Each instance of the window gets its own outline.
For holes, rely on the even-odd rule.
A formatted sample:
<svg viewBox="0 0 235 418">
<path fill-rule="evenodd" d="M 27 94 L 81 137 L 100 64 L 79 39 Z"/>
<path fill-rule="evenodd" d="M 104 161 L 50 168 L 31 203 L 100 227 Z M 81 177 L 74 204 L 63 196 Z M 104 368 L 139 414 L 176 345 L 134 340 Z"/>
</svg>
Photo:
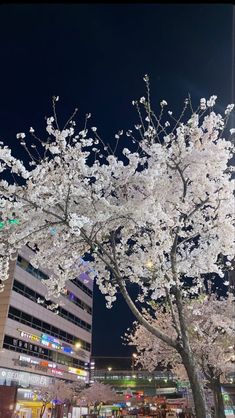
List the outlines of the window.
<svg viewBox="0 0 235 418">
<path fill-rule="evenodd" d="M 40 330 L 42 329 L 41 326 L 41 321 L 38 319 L 33 317 L 32 320 L 32 324 L 33 328 L 38 329 L 36 330 Z"/>
<path fill-rule="evenodd" d="M 62 330 L 60 330 L 59 333 L 60 337 L 63 338 L 67 338 L 66 332 Z"/>
<path fill-rule="evenodd" d="M 92 308 L 80 299 L 73 294 L 73 293 L 68 290 L 67 291 L 67 295 L 65 297 L 71 302 L 78 306 L 82 309 L 86 311 L 87 313 L 92 314 Z"/>
<path fill-rule="evenodd" d="M 42 329 L 48 331 L 47 334 L 49 332 L 50 334 L 51 329 L 51 325 L 47 324 L 49 323 L 43 322 L 42 323 Z"/>
<path fill-rule="evenodd" d="M 86 286 L 77 278 L 74 279 L 70 281 L 77 286 L 79 288 L 85 293 L 91 297 L 92 297 L 92 291 Z"/>
<path fill-rule="evenodd" d="M 3 347 L 9 350 L 27 354 L 38 358 L 54 361 L 60 364 L 76 367 L 84 367 L 85 363 L 81 360 L 76 359 L 65 355 L 61 353 L 55 352 L 45 348 L 45 349 L 36 345 L 26 343 L 21 340 L 17 340 L 11 336 L 5 335 Z M 28 348 L 24 348 L 24 344 L 28 344 Z M 13 342 L 16 341 L 16 344 Z"/>
<path fill-rule="evenodd" d="M 55 327 L 54 326 L 52 331 L 51 329 L 51 325 L 21 311 L 17 309 L 10 306 L 8 316 L 10 318 L 21 323 L 28 325 L 35 329 L 39 330 L 47 334 L 49 333 L 49 334 L 53 336 L 58 337 L 62 340 L 69 343 L 70 344 L 74 345 L 75 343 L 78 339 L 78 337 L 71 335 L 71 334 L 59 329 Z M 80 340 L 82 344 L 82 348 L 88 351 L 90 351 L 90 343 L 80 339 Z"/>
<path fill-rule="evenodd" d="M 28 272 L 36 278 L 40 280 L 44 279 L 45 280 L 49 279 L 48 275 L 47 275 L 40 270 L 35 268 L 26 260 L 23 257 L 19 256 L 18 255 L 17 261 L 17 265 L 18 265 L 23 269 Z"/>
<path fill-rule="evenodd" d="M 38 298 L 43 299 L 44 297 L 40 294 L 34 291 L 27 286 L 26 285 L 22 285 L 18 280 L 14 280 L 13 289 L 15 291 L 25 297 L 35 302 L 36 303 Z M 86 330 L 91 333 L 91 325 L 82 320 L 64 309 L 60 307 L 58 308 L 59 316 L 60 316 L 65 319 Z M 42 307 L 47 308 L 53 302 L 49 301 L 44 301 L 41 305 Z M 49 325 L 44 323 L 43 327 L 48 331 L 52 328 Z M 41 329 L 41 327 L 38 328 L 39 324 L 35 322 L 36 329 Z"/>
<path fill-rule="evenodd" d="M 21 312 L 21 318 L 25 321 L 29 323 L 31 323 L 31 316 L 23 312 Z"/>
</svg>

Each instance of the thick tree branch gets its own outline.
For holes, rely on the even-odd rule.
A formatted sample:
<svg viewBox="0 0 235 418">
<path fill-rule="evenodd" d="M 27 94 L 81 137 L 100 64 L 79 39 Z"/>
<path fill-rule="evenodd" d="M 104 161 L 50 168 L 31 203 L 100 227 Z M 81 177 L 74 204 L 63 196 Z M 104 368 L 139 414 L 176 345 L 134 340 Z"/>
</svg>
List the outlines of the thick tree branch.
<svg viewBox="0 0 235 418">
<path fill-rule="evenodd" d="M 181 333 L 179 328 L 178 325 L 175 314 L 174 309 L 172 302 L 171 297 L 167 288 L 165 286 L 165 289 L 167 300 L 169 304 L 172 318 L 173 324 L 174 327 L 178 335 L 178 338 L 181 338 Z"/>
<path fill-rule="evenodd" d="M 176 349 L 177 347 L 177 342 L 163 333 L 158 329 L 153 326 L 144 318 L 135 305 L 128 293 L 126 289 L 126 287 L 123 280 L 119 279 L 117 280 L 118 282 L 119 288 L 125 300 L 131 311 L 140 323 L 152 334 L 170 346 Z"/>
</svg>

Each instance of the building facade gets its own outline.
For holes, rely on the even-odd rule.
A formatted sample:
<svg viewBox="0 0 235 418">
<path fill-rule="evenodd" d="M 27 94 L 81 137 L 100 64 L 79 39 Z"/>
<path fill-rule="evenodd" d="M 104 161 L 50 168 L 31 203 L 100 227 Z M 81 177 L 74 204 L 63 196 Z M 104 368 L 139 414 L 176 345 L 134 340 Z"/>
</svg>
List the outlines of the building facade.
<svg viewBox="0 0 235 418">
<path fill-rule="evenodd" d="M 93 286 L 92 281 L 85 272 L 78 277 L 66 283 L 66 292 L 60 299 L 60 303 L 54 298 L 47 299 L 47 287 L 42 283 L 42 279 L 48 280 L 48 276 L 45 270 L 35 269 L 29 262 L 32 252 L 30 248 L 24 247 L 19 252 L 16 262 L 11 262 L 9 272 L 9 278 L 6 282 L 5 290 L 0 294 L 0 391 L 2 386 L 15 386 L 28 389 L 40 386 L 48 386 L 55 378 L 75 382 L 79 380 L 88 381 L 88 365 L 90 361 L 91 347 L 92 315 L 92 294 Z M 30 400 L 29 390 L 24 395 Z"/>
</svg>

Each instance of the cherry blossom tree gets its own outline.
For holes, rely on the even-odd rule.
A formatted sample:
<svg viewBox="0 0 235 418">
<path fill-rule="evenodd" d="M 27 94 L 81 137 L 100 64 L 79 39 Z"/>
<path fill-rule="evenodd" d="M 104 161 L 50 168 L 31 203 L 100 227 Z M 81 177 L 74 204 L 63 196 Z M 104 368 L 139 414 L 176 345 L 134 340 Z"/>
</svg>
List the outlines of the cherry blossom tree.
<svg viewBox="0 0 235 418">
<path fill-rule="evenodd" d="M 227 122 L 234 105 L 228 105 L 223 116 L 214 110 L 216 96 L 212 96 L 209 100 L 201 99 L 198 108 L 194 110 L 190 99 L 186 99 L 182 113 L 176 118 L 171 110 L 167 111 L 167 101 L 161 100 L 159 117 L 151 108 L 149 78 L 145 76 L 147 96 L 133 102 L 140 120 L 133 129 L 127 130 L 125 144 L 122 130 L 115 135 L 116 143 L 115 148 L 103 141 L 95 127 L 88 128 L 89 113 L 85 118 L 85 125 L 78 129 L 75 120 L 76 110 L 63 127 L 59 125 L 56 110 L 57 97 L 53 97 L 53 116 L 47 118 L 47 138 L 41 140 L 30 127 L 32 140 L 28 141 L 24 132 L 16 135 L 30 159 L 24 163 L 13 156 L 9 147 L 1 143 L 0 154 L 0 170 L 3 179 L 0 184 L 1 232 L 0 250 L 1 276 L 2 289 L 7 276 L 10 262 L 22 245 L 30 245 L 34 250 L 34 256 L 30 262 L 34 267 L 45 266 L 51 270 L 50 279 L 45 282 L 48 287 L 48 293 L 59 297 L 63 291 L 65 283 L 86 268 L 80 259 L 90 260 L 90 275 L 95 277 L 101 291 L 105 296 L 109 308 L 116 299 L 116 292 L 121 292 L 128 305 L 138 320 L 154 335 L 179 352 L 188 375 L 194 396 L 197 418 L 206 418 L 206 409 L 203 391 L 190 344 L 184 316 L 183 298 L 188 292 L 197 293 L 202 284 L 204 273 L 214 273 L 223 278 L 225 265 L 230 269 L 233 256 L 233 187 L 229 163 L 233 148 L 232 143 L 224 138 Z M 165 297 L 176 309 L 175 325 L 177 337 L 172 339 L 168 334 L 150 324 L 141 314 L 138 304 Z M 136 304 L 130 297 L 126 284 L 134 284 L 139 290 Z M 185 277 L 192 277 L 192 286 L 185 289 Z"/>
<path fill-rule="evenodd" d="M 234 310 L 234 297 L 230 294 L 228 298 L 219 300 L 213 296 L 203 295 L 196 300 L 185 302 L 185 313 L 191 346 L 195 357 L 202 373 L 208 385 L 213 392 L 214 396 L 215 414 L 216 418 L 221 418 L 225 417 L 224 407 L 221 387 L 221 383 L 226 380 L 226 374 L 234 369 L 234 363 L 235 359 L 234 352 L 235 327 L 234 320 L 235 315 Z M 129 345 L 133 345 L 136 347 L 137 355 L 135 359 L 136 364 L 140 364 L 145 369 L 152 371 L 159 365 L 165 368 L 171 367 L 174 374 L 181 380 L 187 379 L 187 374 L 181 358 L 179 354 L 173 347 L 169 347 L 166 343 L 155 337 L 142 325 L 136 322 L 132 331 L 126 334 L 125 339 Z M 148 310 L 144 312 L 146 319 L 151 323 L 165 331 L 175 339 L 176 333 L 170 310 L 164 307 L 161 309 L 157 308 L 153 317 Z"/>
<path fill-rule="evenodd" d="M 54 380 L 56 381 L 46 387 L 40 387 L 35 390 L 38 398 L 42 403 L 40 414 L 40 418 L 42 418 L 45 412 L 46 408 L 51 402 L 56 401 L 60 404 L 67 403 L 70 407 L 74 398 L 77 394 L 77 392 L 81 390 L 84 385 L 79 383 L 71 384 L 62 380 Z"/>
<path fill-rule="evenodd" d="M 94 406 L 95 410 L 99 413 L 102 403 L 113 402 L 118 399 L 115 390 L 114 391 L 110 385 L 109 385 L 98 382 L 94 382 L 91 386 L 82 390 L 77 400 L 77 405 L 84 406 L 84 405 L 88 406 L 89 409 L 91 407 L 89 406 Z"/>
</svg>

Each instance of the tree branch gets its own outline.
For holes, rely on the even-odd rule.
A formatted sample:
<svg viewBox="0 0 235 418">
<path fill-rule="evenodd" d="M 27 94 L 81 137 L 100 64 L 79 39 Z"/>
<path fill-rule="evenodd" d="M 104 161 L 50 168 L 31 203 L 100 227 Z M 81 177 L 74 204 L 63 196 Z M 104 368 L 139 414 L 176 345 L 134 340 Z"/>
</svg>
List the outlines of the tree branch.
<svg viewBox="0 0 235 418">
<path fill-rule="evenodd" d="M 142 315 L 137 308 L 129 295 L 127 291 L 123 280 L 122 279 L 118 279 L 118 284 L 121 292 L 125 300 L 131 311 L 140 323 L 152 334 L 170 346 L 176 349 L 177 347 L 177 342 L 163 333 L 158 329 L 151 325 Z"/>
<path fill-rule="evenodd" d="M 173 322 L 173 325 L 177 333 L 179 338 L 181 338 L 181 333 L 179 328 L 177 322 L 173 306 L 169 292 L 167 288 L 165 287 L 166 294 L 167 300 L 169 304 L 172 318 Z"/>
<path fill-rule="evenodd" d="M 143 317 L 141 313 L 137 308 L 128 293 L 125 286 L 124 281 L 119 270 L 117 263 L 115 251 L 115 244 L 112 248 L 113 252 L 113 257 L 108 253 L 98 241 L 95 241 L 95 244 L 98 245 L 99 249 L 104 252 L 105 255 L 109 258 L 110 262 L 106 262 L 108 261 L 98 252 L 97 255 L 111 271 L 113 273 L 120 290 L 127 304 L 138 321 L 155 336 L 163 341 L 167 344 L 174 348 L 178 347 L 177 346 L 177 342 L 166 335 L 156 328 L 149 324 L 147 320 Z M 86 240 L 93 248 L 94 244 L 85 233 L 85 231 L 81 229 L 81 232 Z M 114 238 L 112 236 L 112 241 Z"/>
</svg>

